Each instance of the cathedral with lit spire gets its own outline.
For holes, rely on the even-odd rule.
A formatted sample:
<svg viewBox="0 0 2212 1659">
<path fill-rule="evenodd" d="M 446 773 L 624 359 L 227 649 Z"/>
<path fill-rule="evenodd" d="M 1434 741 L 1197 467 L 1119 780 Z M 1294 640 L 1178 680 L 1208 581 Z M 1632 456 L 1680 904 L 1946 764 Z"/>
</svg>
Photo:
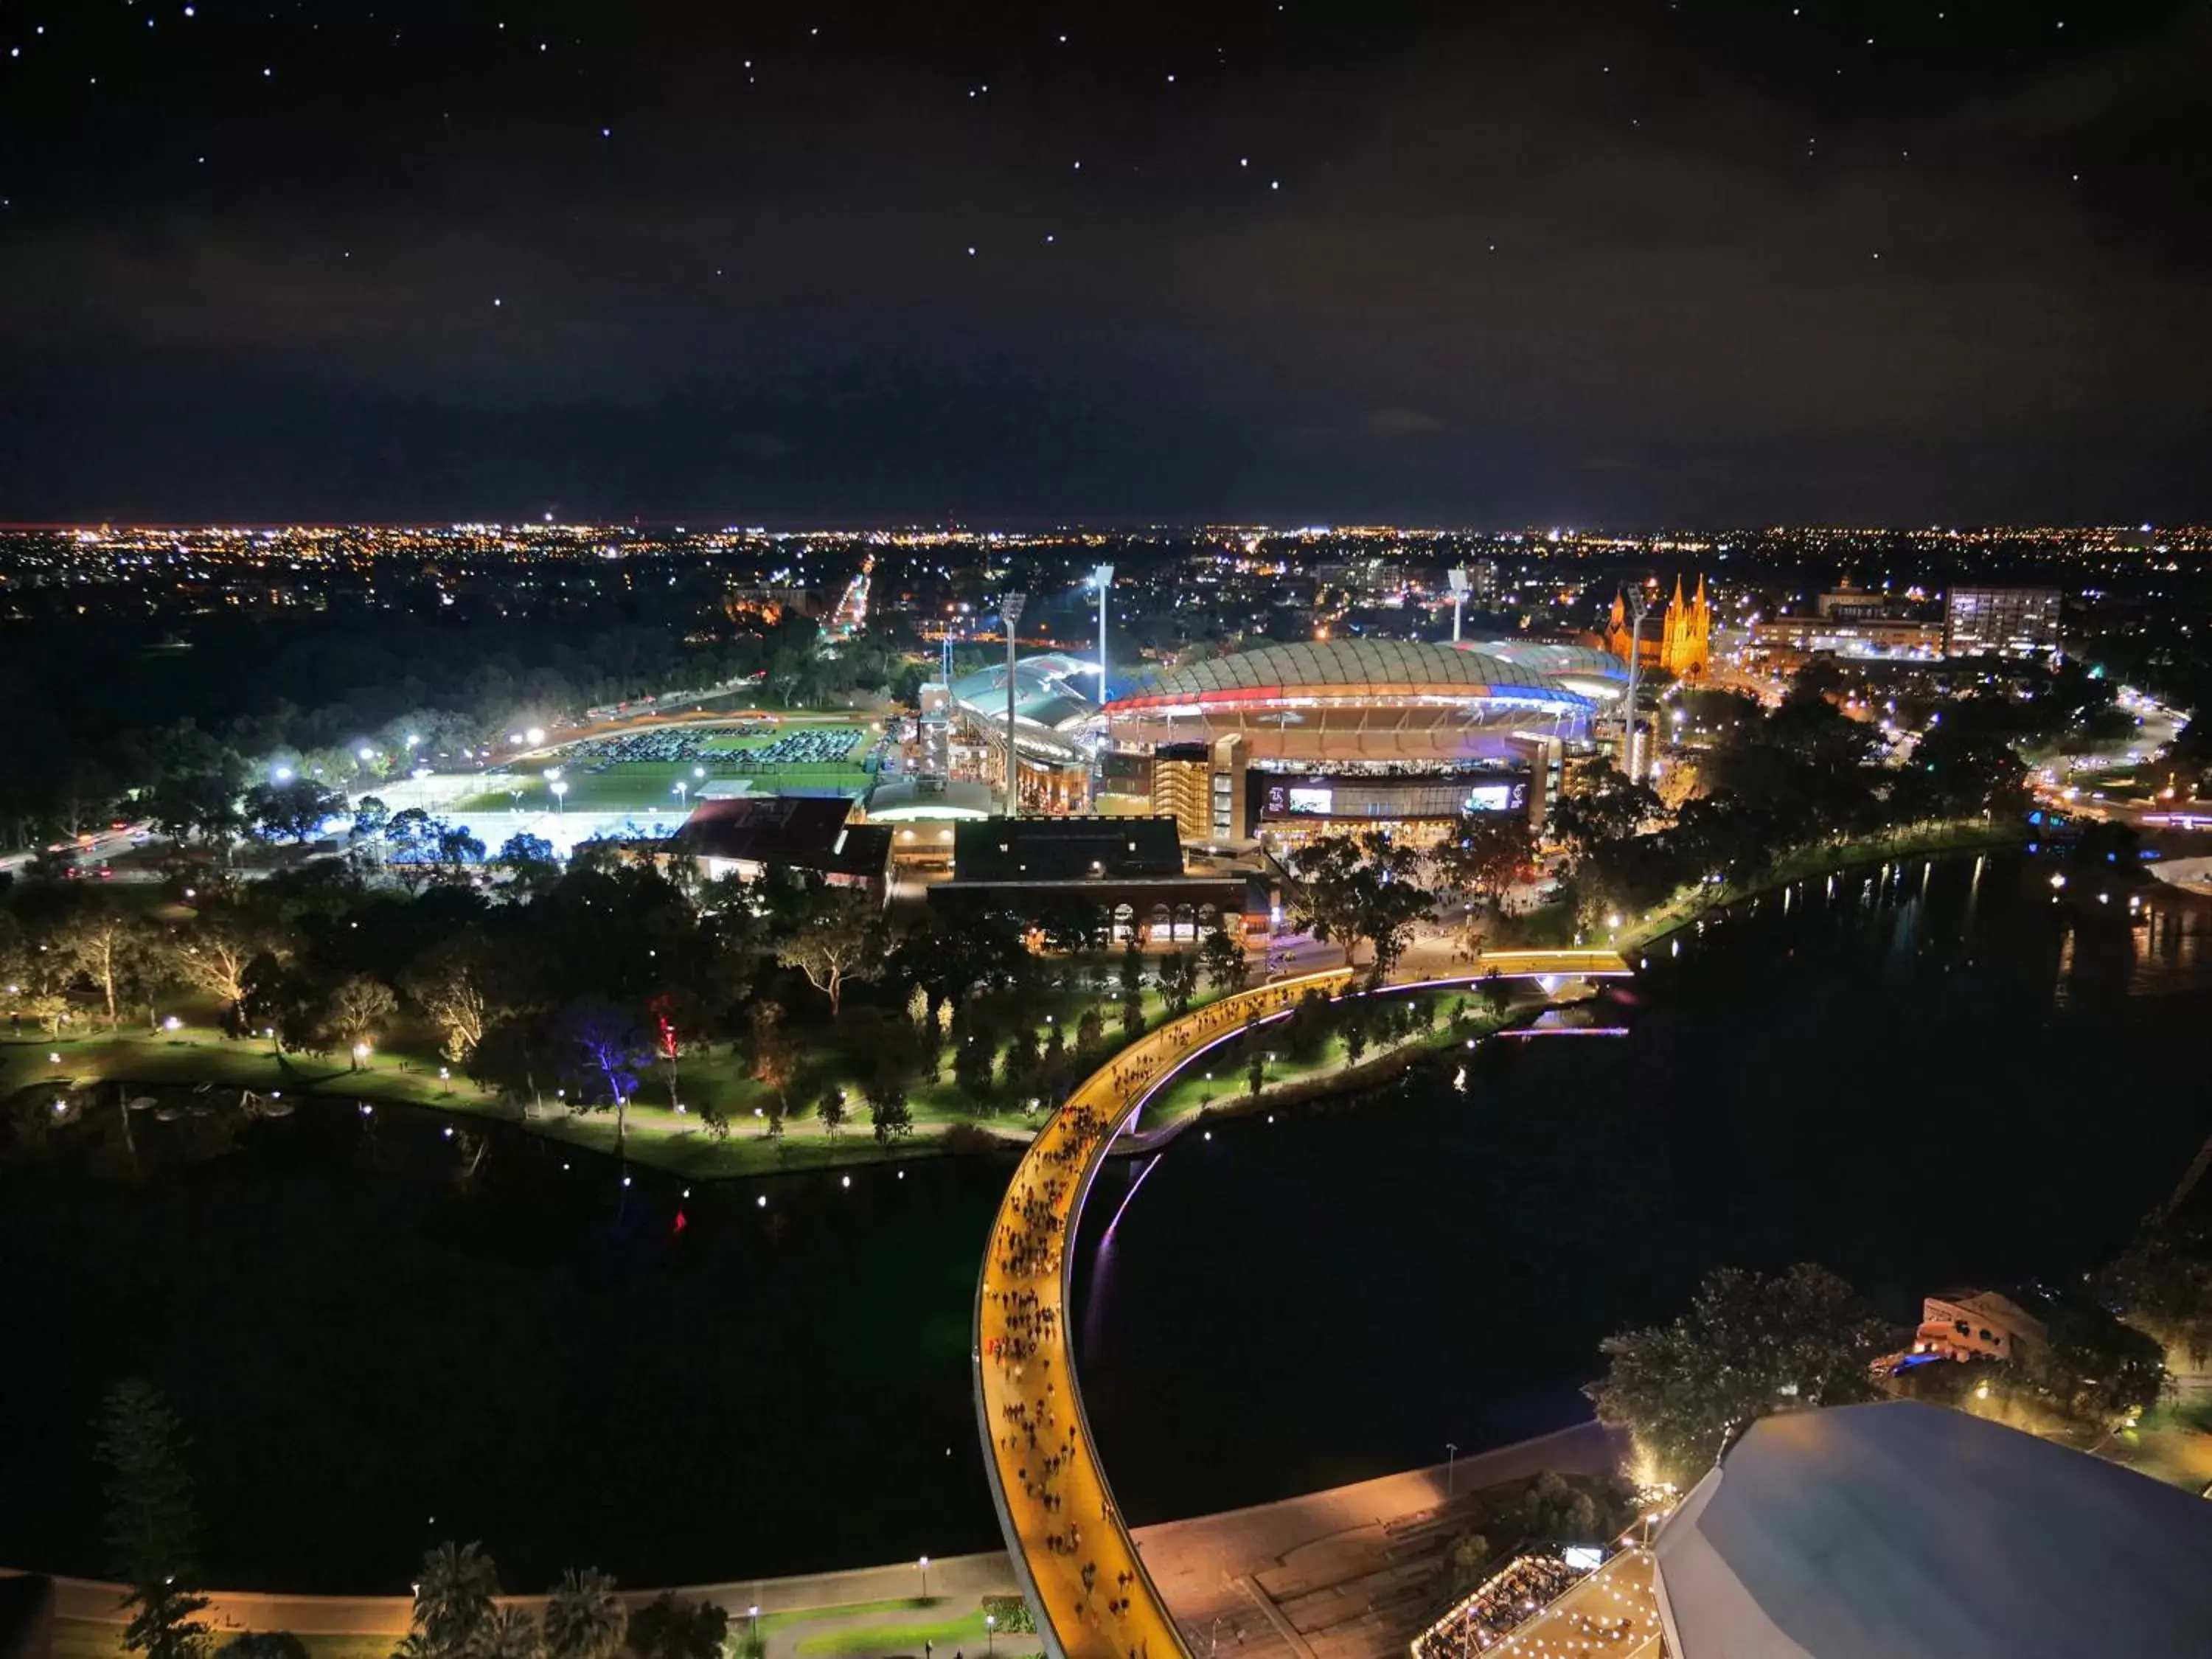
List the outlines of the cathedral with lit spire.
<svg viewBox="0 0 2212 1659">
<path fill-rule="evenodd" d="M 1700 574 L 1693 599 L 1686 600 L 1680 575 L 1659 629 L 1647 630 L 1640 642 L 1641 665 L 1647 670 L 1658 669 L 1681 679 L 1701 677 L 1709 663 L 1711 617 L 1705 580 Z M 1617 592 L 1610 613 L 1606 635 L 1607 647 L 1626 663 L 1630 658 L 1634 633 L 1623 596 Z"/>
</svg>

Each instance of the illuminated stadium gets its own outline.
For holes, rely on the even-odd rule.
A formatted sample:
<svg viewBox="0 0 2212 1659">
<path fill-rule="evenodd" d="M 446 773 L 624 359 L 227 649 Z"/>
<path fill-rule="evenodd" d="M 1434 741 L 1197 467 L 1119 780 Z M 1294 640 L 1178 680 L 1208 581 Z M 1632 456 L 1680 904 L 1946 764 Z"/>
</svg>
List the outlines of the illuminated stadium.
<svg viewBox="0 0 2212 1659">
<path fill-rule="evenodd" d="M 1077 739 L 1083 727 L 1097 724 L 1097 664 L 1056 652 L 1020 659 L 1014 670 L 1014 707 L 1017 742 L 1026 762 L 1051 765 L 1088 764 L 1089 752 Z M 1007 670 L 1004 665 L 994 665 L 955 681 L 950 694 L 974 730 L 989 740 L 1002 743 L 1007 709 Z"/>
<path fill-rule="evenodd" d="M 1585 740 L 1597 700 L 1569 684 L 1567 676 L 1475 646 L 1353 640 L 1273 646 L 1166 671 L 1107 707 L 1109 742 L 1115 749 L 1137 750 L 1239 736 L 1256 767 L 1337 765 L 1350 763 L 1457 763 L 1527 758 L 1529 744 Z M 1589 663 L 1577 659 L 1577 678 L 1591 675 Z"/>
</svg>

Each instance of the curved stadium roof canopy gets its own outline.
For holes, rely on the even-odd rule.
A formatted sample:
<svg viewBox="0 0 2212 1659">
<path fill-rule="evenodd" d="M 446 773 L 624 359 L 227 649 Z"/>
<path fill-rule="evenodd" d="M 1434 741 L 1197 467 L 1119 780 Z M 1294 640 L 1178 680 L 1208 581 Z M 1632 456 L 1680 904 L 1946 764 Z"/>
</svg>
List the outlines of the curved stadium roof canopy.
<svg viewBox="0 0 2212 1659">
<path fill-rule="evenodd" d="M 1528 663 L 1447 644 L 1352 640 L 1272 646 L 1169 670 L 1109 705 L 1106 713 L 1114 744 L 1133 748 L 1241 734 L 1249 740 L 1253 758 L 1303 762 L 1360 761 L 1450 762 L 1511 755 L 1517 739 L 1586 737 L 1594 699 Z"/>
<path fill-rule="evenodd" d="M 1082 757 L 1072 734 L 1097 715 L 1096 664 L 1061 653 L 1048 653 L 1020 659 L 1014 668 L 1014 701 L 1017 740 L 1024 751 L 1057 763 Z M 951 696 L 988 734 L 1003 738 L 1007 705 L 1007 668 L 1000 663 L 959 678 L 949 687 Z"/>
</svg>

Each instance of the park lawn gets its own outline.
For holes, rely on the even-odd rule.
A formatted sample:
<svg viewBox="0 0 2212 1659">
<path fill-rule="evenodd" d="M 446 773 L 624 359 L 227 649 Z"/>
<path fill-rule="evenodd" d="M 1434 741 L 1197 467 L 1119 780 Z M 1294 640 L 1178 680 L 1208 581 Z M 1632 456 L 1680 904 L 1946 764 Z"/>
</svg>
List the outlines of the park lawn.
<svg viewBox="0 0 2212 1659">
<path fill-rule="evenodd" d="M 1246 1062 L 1237 1059 L 1233 1040 L 1209 1054 L 1196 1057 L 1146 1103 L 1139 1127 L 1146 1132 L 1156 1131 L 1215 1106 L 1228 1109 L 1249 1103 L 1252 1099 Z M 1495 1030 L 1499 1023 L 1472 993 L 1451 991 L 1415 997 L 1417 1006 L 1443 1008 L 1437 1024 L 1395 1044 L 1382 1046 L 1370 1037 L 1358 1063 L 1364 1065 L 1410 1046 L 1440 1050 Z M 1332 1033 L 1314 1060 L 1300 1061 L 1285 1057 L 1269 1060 L 1266 1069 L 1262 1092 L 1310 1082 L 1349 1069 L 1352 1064 L 1343 1036 Z M 1449 1021 L 1451 1005 L 1461 999 L 1467 1002 L 1468 1024 L 1455 1030 Z M 1261 1031 L 1277 1033 L 1279 1026 L 1262 1026 Z"/>
<path fill-rule="evenodd" d="M 52 1659 L 114 1659 L 124 1652 L 121 1643 L 124 1626 L 92 1620 L 58 1618 L 53 1624 Z M 398 1638 L 387 1634 L 310 1634 L 299 1637 L 312 1659 L 388 1659 Z M 223 1644 L 239 1632 L 218 1632 L 210 1645 L 210 1651 L 219 1653 Z"/>
<path fill-rule="evenodd" d="M 920 1654 L 926 1641 L 941 1649 L 983 1650 L 988 1638 L 980 1603 L 964 1613 L 947 1613 L 936 1618 L 921 1617 L 907 1622 L 852 1626 L 798 1637 L 793 1650 L 799 1655 Z"/>
<path fill-rule="evenodd" d="M 944 1130 L 974 1125 L 1015 1148 L 1031 1138 L 1040 1119 L 995 1100 L 978 1104 L 954 1079 L 950 1047 L 940 1052 L 938 1074 L 908 1087 L 912 1131 L 882 1146 L 874 1139 L 863 1092 L 867 1059 L 825 1038 L 805 1042 L 786 1099 L 785 1134 L 775 1139 L 764 1133 L 769 1093 L 725 1042 L 684 1058 L 678 1085 L 685 1112 L 670 1107 L 665 1072 L 648 1067 L 626 1117 L 629 1161 L 688 1178 L 743 1178 L 940 1155 Z M 179 1030 L 151 1031 L 129 1016 L 116 1034 L 74 1026 L 71 1035 L 52 1041 L 29 1032 L 17 1041 L 0 1040 L 0 1100 L 35 1085 L 213 1085 L 401 1105 L 517 1122 L 528 1133 L 602 1156 L 617 1155 L 617 1123 L 611 1109 L 568 1112 L 554 1092 L 528 1112 L 471 1082 L 460 1067 L 441 1079 L 434 1034 L 414 1019 L 396 1017 L 362 1070 L 351 1070 L 343 1056 L 274 1055 L 266 1042 L 228 1039 L 212 1022 L 209 1007 L 170 1002 L 185 1023 Z M 1115 988 L 1101 991 L 1064 989 L 1044 994 L 1043 1010 L 1072 1033 L 1086 1006 L 1100 1007 L 1108 1044 L 1097 1064 L 1123 1046 Z M 822 1124 L 816 1103 L 832 1083 L 846 1092 L 847 1120 L 834 1139 Z M 710 1103 L 727 1115 L 731 1133 L 719 1140 L 708 1132 L 700 1109 Z M 1147 1030 L 1165 1015 L 1157 988 L 1144 991 Z M 1090 964 L 1097 970 L 1111 965 L 1103 956 Z"/>
</svg>

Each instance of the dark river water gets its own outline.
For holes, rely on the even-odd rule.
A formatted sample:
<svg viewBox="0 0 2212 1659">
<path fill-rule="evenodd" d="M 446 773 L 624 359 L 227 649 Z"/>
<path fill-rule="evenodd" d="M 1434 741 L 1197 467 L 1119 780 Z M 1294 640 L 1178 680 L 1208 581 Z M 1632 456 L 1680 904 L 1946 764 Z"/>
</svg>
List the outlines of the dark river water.
<svg viewBox="0 0 2212 1659">
<path fill-rule="evenodd" d="M 1899 1318 L 1944 1283 L 2077 1272 L 2112 1252 L 2212 1131 L 2212 921 L 2171 911 L 2131 929 L 2122 902 L 2069 929 L 2055 915 L 2041 866 L 1967 860 L 1818 881 L 1657 948 L 1643 975 L 1591 1012 L 1630 1035 L 1497 1041 L 1364 1096 L 1219 1125 L 1101 1176 L 1081 1242 L 1079 1339 L 1089 1411 L 1126 1512 L 1140 1521 L 1231 1506 L 1464 1453 L 1574 1420 L 1607 1332 L 1672 1316 L 1708 1267 L 1823 1261 Z M 591 1563 L 633 1584 L 745 1577 L 994 1547 L 968 1390 L 968 1332 L 977 1259 L 1007 1164 L 966 1160 L 684 1190 L 512 1135 L 495 1139 L 473 1180 L 435 1118 L 325 1103 L 223 1137 L 220 1120 L 137 1118 L 146 1179 L 120 1181 L 76 1138 L 1 1169 L 0 1563 L 91 1573 L 102 1566 L 88 1416 L 101 1388 L 134 1372 L 161 1382 L 192 1428 L 210 1583 L 301 1589 L 400 1590 L 428 1543 L 481 1538 L 518 1590 Z"/>
</svg>

